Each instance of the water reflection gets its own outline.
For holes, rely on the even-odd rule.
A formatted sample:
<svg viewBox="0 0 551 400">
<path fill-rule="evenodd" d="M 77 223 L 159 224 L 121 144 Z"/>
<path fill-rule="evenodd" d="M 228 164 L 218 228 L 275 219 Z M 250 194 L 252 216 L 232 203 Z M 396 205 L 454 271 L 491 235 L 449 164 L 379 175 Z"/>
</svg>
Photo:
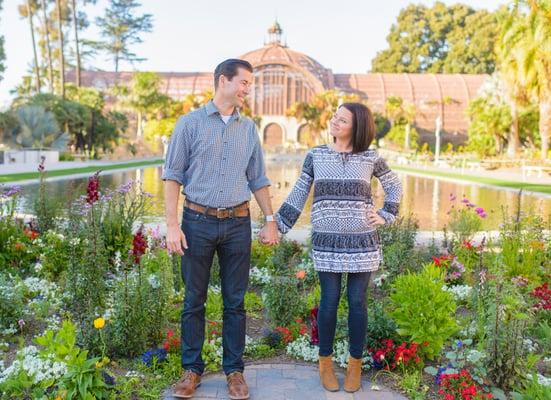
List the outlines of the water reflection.
<svg viewBox="0 0 551 400">
<path fill-rule="evenodd" d="M 518 193 L 514 191 L 494 189 L 470 184 L 463 184 L 401 174 L 400 175 L 404 191 L 401 214 L 412 213 L 418 218 L 421 230 L 440 230 L 446 224 L 450 207 L 449 194 L 455 194 L 459 200 L 464 196 L 477 205 L 487 210 L 488 216 L 484 222 L 484 229 L 495 229 L 502 221 L 502 206 L 515 211 L 518 203 Z M 148 221 L 161 220 L 164 216 L 164 187 L 161 178 L 161 166 L 129 171 L 119 172 L 101 177 L 101 187 L 113 189 L 132 179 L 143 182 L 143 189 L 152 194 L 154 201 Z M 287 162 L 268 162 L 267 167 L 268 175 L 272 183 L 273 204 L 276 209 L 281 205 L 292 188 L 300 173 L 301 163 L 294 161 Z M 81 194 L 85 193 L 85 186 L 87 179 L 73 179 L 61 181 L 49 182 L 47 188 L 49 195 L 53 196 L 63 204 L 70 196 L 71 192 Z M 541 197 L 530 195 L 523 195 L 521 209 L 546 216 L 551 213 L 551 197 Z M 19 206 L 20 211 L 25 212 L 36 197 L 39 185 L 26 185 L 24 189 L 24 196 Z M 311 195 L 297 223 L 297 227 L 304 227 L 310 224 Z M 381 187 L 375 179 L 373 192 L 376 204 L 382 205 L 385 196 Z M 261 212 L 255 201 L 252 201 L 252 213 L 254 218 L 260 218 Z M 180 210 L 183 206 L 183 199 L 180 199 Z"/>
</svg>

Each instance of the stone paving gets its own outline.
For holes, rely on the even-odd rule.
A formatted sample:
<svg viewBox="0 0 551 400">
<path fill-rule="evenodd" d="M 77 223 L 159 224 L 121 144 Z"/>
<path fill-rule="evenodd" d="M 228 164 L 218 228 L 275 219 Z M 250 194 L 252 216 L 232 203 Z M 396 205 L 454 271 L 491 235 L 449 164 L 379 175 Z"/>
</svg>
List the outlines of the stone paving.
<svg viewBox="0 0 551 400">
<path fill-rule="evenodd" d="M 372 383 L 364 377 L 362 381 L 362 389 L 354 394 L 347 393 L 342 388 L 344 377 L 344 371 L 337 369 L 337 375 L 342 389 L 337 392 L 327 392 L 320 385 L 317 365 L 305 365 L 290 363 L 281 364 L 255 364 L 247 366 L 244 374 L 250 389 L 250 400 L 257 400 L 397 400 L 408 400 L 405 396 L 389 389 L 377 383 L 378 390 L 373 390 Z M 193 399 L 198 400 L 228 399 L 225 376 L 223 373 L 204 375 L 201 385 L 197 390 Z M 165 392 L 162 400 L 172 400 L 172 388 Z"/>
</svg>

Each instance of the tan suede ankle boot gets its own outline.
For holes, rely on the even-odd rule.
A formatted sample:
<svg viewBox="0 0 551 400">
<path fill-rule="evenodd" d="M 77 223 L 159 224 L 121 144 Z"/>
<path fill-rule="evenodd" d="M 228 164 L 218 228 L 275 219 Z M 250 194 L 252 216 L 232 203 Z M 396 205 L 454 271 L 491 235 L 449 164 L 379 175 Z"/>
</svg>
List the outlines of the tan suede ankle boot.
<svg viewBox="0 0 551 400">
<path fill-rule="evenodd" d="M 344 384 L 344 391 L 351 393 L 355 392 L 359 390 L 361 386 L 361 375 L 362 359 L 357 359 L 351 356 L 349 356 L 348 364 L 348 368 L 346 374 Z"/>
<path fill-rule="evenodd" d="M 334 371 L 333 367 L 332 356 L 319 356 L 319 370 L 321 383 L 324 388 L 329 391 L 334 392 L 339 390 L 339 384 Z"/>
</svg>

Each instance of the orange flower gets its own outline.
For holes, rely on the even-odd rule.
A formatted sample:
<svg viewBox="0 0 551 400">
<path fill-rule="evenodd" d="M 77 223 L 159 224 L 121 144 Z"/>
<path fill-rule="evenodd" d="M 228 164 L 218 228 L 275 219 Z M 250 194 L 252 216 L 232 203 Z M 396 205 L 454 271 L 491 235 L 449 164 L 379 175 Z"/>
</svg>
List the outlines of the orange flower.
<svg viewBox="0 0 551 400">
<path fill-rule="evenodd" d="M 303 270 L 299 270 L 298 272 L 297 270 L 296 277 L 299 279 L 304 279 L 306 275 L 306 272 Z"/>
<path fill-rule="evenodd" d="M 25 248 L 24 244 L 20 242 L 16 242 L 15 245 L 15 250 L 20 251 L 24 249 Z"/>
<path fill-rule="evenodd" d="M 31 229 L 25 229 L 24 233 L 31 241 L 37 238 L 39 234 L 37 233 L 39 232 L 34 231 Z"/>
</svg>

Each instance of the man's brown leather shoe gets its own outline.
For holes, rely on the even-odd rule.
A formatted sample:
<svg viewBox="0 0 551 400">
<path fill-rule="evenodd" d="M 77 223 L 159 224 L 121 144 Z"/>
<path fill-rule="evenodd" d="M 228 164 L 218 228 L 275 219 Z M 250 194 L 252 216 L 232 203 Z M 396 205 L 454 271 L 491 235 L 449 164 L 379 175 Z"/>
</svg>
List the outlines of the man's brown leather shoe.
<svg viewBox="0 0 551 400">
<path fill-rule="evenodd" d="M 178 382 L 174 388 L 173 397 L 178 398 L 187 399 L 191 398 L 194 394 L 196 389 L 201 383 L 201 376 L 198 374 L 190 370 L 186 370 L 183 375 L 182 379 Z"/>
<path fill-rule="evenodd" d="M 243 374 L 237 371 L 227 375 L 227 382 L 229 398 L 232 400 L 242 400 L 249 399 L 249 390 L 244 378 Z"/>
</svg>

